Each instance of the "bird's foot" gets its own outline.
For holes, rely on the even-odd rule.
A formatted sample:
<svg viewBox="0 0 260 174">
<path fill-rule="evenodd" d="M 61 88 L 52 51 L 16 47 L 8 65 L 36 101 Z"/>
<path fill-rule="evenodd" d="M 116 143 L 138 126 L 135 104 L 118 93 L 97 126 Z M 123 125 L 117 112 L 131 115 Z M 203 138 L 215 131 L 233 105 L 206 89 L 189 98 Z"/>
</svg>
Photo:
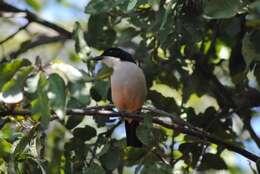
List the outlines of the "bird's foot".
<svg viewBox="0 0 260 174">
<path fill-rule="evenodd" d="M 129 116 L 129 112 L 125 111 L 120 111 L 119 113 L 122 117 L 122 119 L 130 123 L 132 122 L 132 119 L 127 117 Z"/>
</svg>

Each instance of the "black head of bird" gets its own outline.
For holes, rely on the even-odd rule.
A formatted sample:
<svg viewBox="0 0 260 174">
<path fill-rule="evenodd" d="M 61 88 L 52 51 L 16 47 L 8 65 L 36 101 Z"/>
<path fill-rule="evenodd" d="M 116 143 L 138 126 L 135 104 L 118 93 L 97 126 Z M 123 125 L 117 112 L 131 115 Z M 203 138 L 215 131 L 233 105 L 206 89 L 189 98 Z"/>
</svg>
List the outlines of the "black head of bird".
<svg viewBox="0 0 260 174">
<path fill-rule="evenodd" d="M 135 63 L 135 62 L 132 56 L 130 56 L 132 55 L 122 49 L 118 48 L 110 48 L 106 50 L 100 55 L 103 56 L 108 56 L 118 58 L 122 61 L 126 61 L 130 62 Z"/>
</svg>

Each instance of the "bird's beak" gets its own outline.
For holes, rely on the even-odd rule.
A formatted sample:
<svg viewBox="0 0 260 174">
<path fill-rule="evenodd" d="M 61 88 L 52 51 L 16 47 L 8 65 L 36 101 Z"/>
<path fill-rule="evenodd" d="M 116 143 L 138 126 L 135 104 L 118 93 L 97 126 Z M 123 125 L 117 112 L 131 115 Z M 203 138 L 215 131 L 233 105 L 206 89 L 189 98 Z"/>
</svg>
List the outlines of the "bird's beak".
<svg viewBox="0 0 260 174">
<path fill-rule="evenodd" d="M 94 57 L 87 60 L 91 61 L 99 61 L 103 59 L 105 57 L 101 56 L 96 56 L 98 57 Z"/>
<path fill-rule="evenodd" d="M 105 64 L 107 66 L 111 68 L 113 67 L 114 60 L 115 58 L 110 56 L 106 56 L 100 55 L 102 56 L 98 56 L 93 58 L 88 59 L 89 63 L 91 61 L 100 61 L 101 59 L 101 62 Z"/>
</svg>

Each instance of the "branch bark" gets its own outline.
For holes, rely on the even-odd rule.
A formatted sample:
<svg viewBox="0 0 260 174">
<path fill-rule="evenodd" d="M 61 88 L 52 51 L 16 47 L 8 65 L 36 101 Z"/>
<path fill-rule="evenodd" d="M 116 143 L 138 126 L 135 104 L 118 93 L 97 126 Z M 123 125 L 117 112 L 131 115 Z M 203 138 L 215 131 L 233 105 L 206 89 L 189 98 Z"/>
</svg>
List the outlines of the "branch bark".
<svg viewBox="0 0 260 174">
<path fill-rule="evenodd" d="M 207 132 L 198 129 L 194 127 L 191 129 L 189 124 L 186 126 L 181 125 L 175 122 L 173 123 L 167 123 L 167 122 L 160 119 L 160 118 L 157 117 L 152 119 L 153 123 L 160 125 L 166 128 L 181 132 L 181 133 L 189 135 L 208 142 L 213 143 L 219 146 L 221 146 L 229 150 L 237 153 L 252 161 L 257 162 L 255 161 L 260 160 L 260 157 L 248 151 L 229 142 L 223 141 L 222 139 L 215 136 Z M 122 113 L 112 111 L 104 110 L 100 108 L 96 109 L 92 107 L 88 108 L 82 109 L 75 109 L 67 110 L 66 114 L 69 116 L 97 116 L 116 117 L 129 118 L 142 122 L 143 120 L 143 116 L 139 114 L 132 113 L 128 113 L 120 114 Z M 19 115 L 27 116 L 31 116 L 31 112 L 29 111 L 0 111 L 0 115 L 1 117 L 10 115 L 14 116 Z M 172 115 L 169 113 L 165 116 Z"/>
</svg>

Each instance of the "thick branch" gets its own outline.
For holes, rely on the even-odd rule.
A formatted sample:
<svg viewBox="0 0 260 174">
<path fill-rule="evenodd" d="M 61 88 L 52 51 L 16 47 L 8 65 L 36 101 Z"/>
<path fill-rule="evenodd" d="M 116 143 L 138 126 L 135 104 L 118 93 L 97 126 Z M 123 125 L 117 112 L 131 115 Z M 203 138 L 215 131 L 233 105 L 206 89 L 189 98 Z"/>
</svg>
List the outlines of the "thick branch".
<svg viewBox="0 0 260 174">
<path fill-rule="evenodd" d="M 28 18 L 28 23 L 33 22 L 35 22 L 52 29 L 57 32 L 64 37 L 69 38 L 73 37 L 72 36 L 72 33 L 61 27 L 55 24 L 43 19 L 39 17 L 33 13 L 27 10 L 23 10 L 9 4 L 1 1 L 0 4 L 0 11 L 6 12 L 21 13 L 25 13 L 26 15 L 27 20 Z"/>
<path fill-rule="evenodd" d="M 242 148 L 225 141 L 207 132 L 205 132 L 196 128 L 192 129 L 189 128 L 191 127 L 184 126 L 174 123 L 168 123 L 157 118 L 153 118 L 153 123 L 155 123 L 164 127 L 167 128 L 198 138 L 204 141 L 205 140 L 223 147 L 229 150 L 237 153 L 255 162 L 260 159 L 260 157 L 259 157 L 252 153 Z M 119 117 L 125 117 L 141 121 L 144 119 L 141 115 L 132 113 L 125 113 L 123 114 L 116 112 L 104 110 L 99 110 L 91 109 L 85 108 L 87 109 L 75 109 L 69 110 L 67 111 L 67 115 L 74 116 L 98 116 Z M 17 115 L 31 116 L 30 115 L 32 114 L 28 111 L 2 111 L 1 113 L 0 111 L 0 116 Z"/>
</svg>

